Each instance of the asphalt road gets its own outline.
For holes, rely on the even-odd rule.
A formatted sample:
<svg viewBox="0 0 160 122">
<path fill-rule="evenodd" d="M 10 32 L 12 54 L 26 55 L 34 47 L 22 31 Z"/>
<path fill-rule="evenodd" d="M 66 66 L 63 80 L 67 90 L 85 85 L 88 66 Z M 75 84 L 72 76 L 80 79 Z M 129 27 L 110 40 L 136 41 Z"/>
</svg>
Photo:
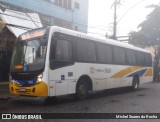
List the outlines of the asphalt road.
<svg viewBox="0 0 160 122">
<path fill-rule="evenodd" d="M 123 88 L 111 90 L 107 90 L 94 93 L 90 94 L 89 98 L 85 100 L 81 101 L 75 100 L 73 96 L 67 96 L 59 97 L 58 100 L 48 101 L 46 103 L 45 99 L 41 98 L 32 98 L 15 96 L 7 99 L 1 99 L 0 102 L 0 113 L 160 113 L 160 83 L 151 83 L 147 84 L 144 84 L 140 86 L 139 90 L 135 91 L 133 91 L 127 88 Z M 114 121 L 123 122 L 128 122 L 137 121 L 135 120 L 124 120 L 120 119 L 122 120 L 99 120 L 100 121 L 106 121 L 110 122 Z M 99 121 L 97 120 L 82 120 L 87 122 L 90 121 L 94 122 L 95 121 Z M 159 122 L 160 120 L 147 120 L 149 121 L 153 121 Z M 144 121 L 145 122 L 146 120 L 138 120 L 142 122 Z M 79 121 L 81 120 L 74 120 L 71 121 Z M 72 120 L 62 120 L 65 121 L 70 121 Z M 61 120 L 54 120 L 57 121 L 63 121 Z"/>
</svg>

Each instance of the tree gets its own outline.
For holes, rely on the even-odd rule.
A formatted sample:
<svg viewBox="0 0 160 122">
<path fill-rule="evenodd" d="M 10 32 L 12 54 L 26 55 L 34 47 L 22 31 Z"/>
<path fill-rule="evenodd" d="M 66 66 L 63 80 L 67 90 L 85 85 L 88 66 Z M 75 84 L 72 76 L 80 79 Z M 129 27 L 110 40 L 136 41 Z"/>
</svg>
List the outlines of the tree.
<svg viewBox="0 0 160 122">
<path fill-rule="evenodd" d="M 133 44 L 134 45 L 144 47 L 149 46 L 158 47 L 156 48 L 155 49 L 155 53 L 154 70 L 154 80 L 158 79 L 159 81 L 160 62 L 159 64 L 160 60 L 160 5 L 151 5 L 146 7 L 150 8 L 154 8 L 152 12 L 148 15 L 145 21 L 144 21 L 140 24 L 139 24 L 138 28 L 140 28 L 140 30 L 136 32 L 133 32 L 135 31 L 129 33 L 130 37 L 129 43 Z"/>
<path fill-rule="evenodd" d="M 160 6 L 156 5 L 152 5 L 147 7 L 154 7 L 154 9 L 147 17 L 145 21 L 144 21 L 140 24 L 139 24 L 138 28 L 140 28 L 140 30 L 136 32 L 131 32 L 129 33 L 130 37 L 130 41 L 128 41 L 132 44 L 137 45 L 144 47 L 145 46 L 149 46 L 160 45 Z"/>
</svg>

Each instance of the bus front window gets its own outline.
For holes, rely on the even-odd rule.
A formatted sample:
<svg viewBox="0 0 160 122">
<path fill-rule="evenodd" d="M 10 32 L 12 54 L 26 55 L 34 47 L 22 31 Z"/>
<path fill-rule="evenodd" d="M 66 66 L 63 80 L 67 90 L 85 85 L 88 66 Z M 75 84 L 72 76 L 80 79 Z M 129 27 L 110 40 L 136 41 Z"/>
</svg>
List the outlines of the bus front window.
<svg viewBox="0 0 160 122">
<path fill-rule="evenodd" d="M 11 66 L 11 72 L 19 72 L 25 71 L 23 72 L 31 71 L 35 71 L 42 70 L 44 68 L 45 58 L 47 46 L 47 38 L 43 37 L 39 38 L 35 38 L 31 40 L 27 41 L 23 40 L 23 41 L 19 39 L 15 46 L 12 57 Z"/>
</svg>

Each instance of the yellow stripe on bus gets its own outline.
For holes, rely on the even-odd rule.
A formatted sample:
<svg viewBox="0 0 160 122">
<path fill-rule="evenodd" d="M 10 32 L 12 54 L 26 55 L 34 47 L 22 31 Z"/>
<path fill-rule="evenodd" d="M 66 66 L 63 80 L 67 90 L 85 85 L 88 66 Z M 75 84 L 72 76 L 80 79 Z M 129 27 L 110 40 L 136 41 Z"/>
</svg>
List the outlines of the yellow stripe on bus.
<svg viewBox="0 0 160 122">
<path fill-rule="evenodd" d="M 137 70 L 144 68 L 145 67 L 139 66 L 131 66 L 133 67 L 129 67 L 125 69 L 118 72 L 111 77 L 112 78 L 117 78 L 125 76 L 128 74 L 129 74 Z"/>
<path fill-rule="evenodd" d="M 150 67 L 150 69 L 148 69 L 144 76 L 153 76 L 153 71 Z"/>
</svg>

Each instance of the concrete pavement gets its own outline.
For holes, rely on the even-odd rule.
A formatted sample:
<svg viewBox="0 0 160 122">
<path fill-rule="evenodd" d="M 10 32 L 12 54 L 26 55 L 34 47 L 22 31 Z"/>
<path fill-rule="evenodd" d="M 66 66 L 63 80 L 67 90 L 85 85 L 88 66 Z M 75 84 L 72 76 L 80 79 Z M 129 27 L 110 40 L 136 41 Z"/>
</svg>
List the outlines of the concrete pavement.
<svg viewBox="0 0 160 122">
<path fill-rule="evenodd" d="M 0 100 L 4 100 L 9 99 L 13 96 L 9 93 L 9 85 L 7 81 L 3 82 L 0 82 Z"/>
</svg>

